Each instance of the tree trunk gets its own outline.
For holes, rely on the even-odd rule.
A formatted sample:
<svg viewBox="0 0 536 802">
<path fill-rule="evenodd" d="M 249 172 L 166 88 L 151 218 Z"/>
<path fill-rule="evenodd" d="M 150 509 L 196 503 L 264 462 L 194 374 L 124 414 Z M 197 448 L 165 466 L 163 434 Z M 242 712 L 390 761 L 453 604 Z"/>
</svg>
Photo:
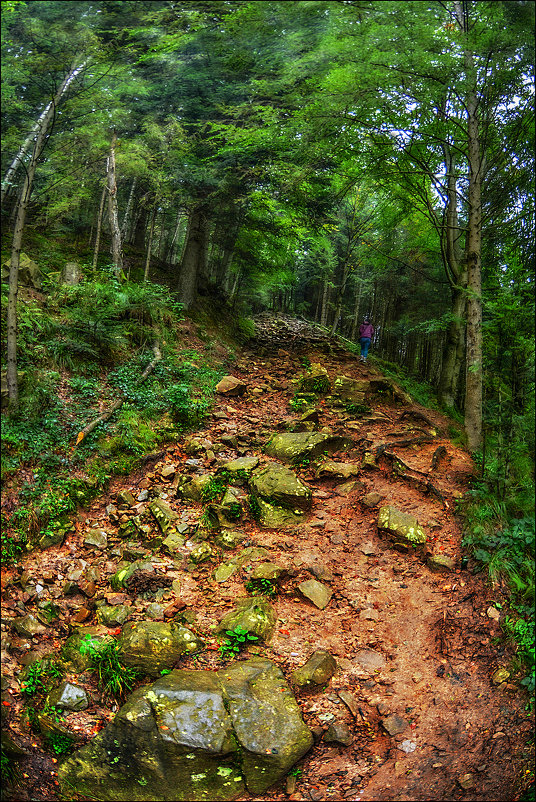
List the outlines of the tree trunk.
<svg viewBox="0 0 536 802">
<path fill-rule="evenodd" d="M 355 297 L 354 313 L 352 319 L 351 329 L 349 339 L 355 343 L 358 328 L 359 315 L 361 299 L 362 291 L 362 281 L 358 280 L 357 287 L 357 291 Z"/>
<path fill-rule="evenodd" d="M 350 269 L 349 261 L 346 261 L 343 267 L 343 272 L 340 286 L 338 291 L 334 317 L 332 328 L 330 333 L 333 337 L 337 331 L 342 311 L 342 306 Z"/>
<path fill-rule="evenodd" d="M 115 168 L 115 149 L 117 138 L 116 132 L 114 131 L 112 138 L 107 164 L 107 179 L 109 220 L 111 240 L 111 250 L 113 270 L 116 279 L 120 279 L 123 266 L 123 262 L 121 242 L 121 234 L 119 226 L 117 199 L 117 188 Z"/>
<path fill-rule="evenodd" d="M 64 79 L 60 87 L 53 98 L 47 105 L 32 128 L 29 134 L 13 160 L 6 173 L 2 182 L 1 189 L 1 203 L 3 204 L 4 198 L 10 187 L 13 178 L 19 167 L 23 162 L 23 158 L 28 152 L 33 142 L 42 130 L 47 130 L 54 117 L 55 110 L 59 103 L 71 84 L 80 73 L 84 70 L 88 62 L 87 60 L 81 64 L 71 69 Z"/>
<path fill-rule="evenodd" d="M 150 226 L 147 249 L 146 259 L 144 271 L 144 281 L 147 281 L 149 277 L 150 262 L 151 256 L 151 252 L 157 208 L 156 200 L 152 212 Z"/>
<path fill-rule="evenodd" d="M 330 286 L 329 279 L 326 275 L 323 282 L 322 296 L 320 318 L 320 326 L 327 326 L 328 314 L 329 299 L 330 293 Z"/>
<path fill-rule="evenodd" d="M 208 240 L 208 220 L 205 206 L 199 205 L 192 210 L 190 215 L 183 256 L 182 256 L 177 289 L 179 299 L 187 311 L 195 301 L 197 294 L 198 277 L 205 272 Z"/>
<path fill-rule="evenodd" d="M 464 50 L 465 74 L 470 86 L 466 95 L 468 183 L 467 206 L 467 228 L 465 248 L 465 262 L 467 273 L 467 307 L 465 397 L 465 427 L 469 450 L 474 453 L 482 447 L 482 298 L 481 275 L 482 215 L 481 190 L 483 165 L 480 150 L 480 139 L 475 61 L 473 52 L 465 45 Z M 454 0 L 454 10 L 458 24 L 467 41 L 469 33 L 469 4 Z"/>
<path fill-rule="evenodd" d="M 465 360 L 465 320 L 466 294 L 463 288 L 466 282 L 465 275 L 461 275 L 462 285 L 452 290 L 452 319 L 448 325 L 442 359 L 441 372 L 438 389 L 439 401 L 446 406 L 451 407 L 455 406 L 460 373 Z"/>
<path fill-rule="evenodd" d="M 7 318 L 7 348 L 6 373 L 9 407 L 10 411 L 16 411 L 19 399 L 17 369 L 17 311 L 18 289 L 18 276 L 22 244 L 26 215 L 31 194 L 38 160 L 46 141 L 50 119 L 43 119 L 42 126 L 37 135 L 31 159 L 27 169 L 24 183 L 18 204 L 13 235 L 9 276 Z"/>
<path fill-rule="evenodd" d="M 465 429 L 468 440 L 468 447 L 471 452 L 479 450 L 482 443 L 482 300 L 481 277 L 481 167 L 476 94 L 469 97 L 468 104 L 468 133 L 469 169 L 467 240 L 466 246 L 467 282 L 467 328 L 465 418 Z"/>
<path fill-rule="evenodd" d="M 137 181 L 135 177 L 132 182 L 131 188 L 121 228 L 121 236 L 122 242 L 127 242 L 129 238 L 132 220 L 134 197 Z"/>
<path fill-rule="evenodd" d="M 102 224 L 104 206 L 104 202 L 106 197 L 107 190 L 106 185 L 102 191 L 98 215 L 97 224 L 96 235 L 92 268 L 94 270 L 96 269 L 98 261 Z"/>
<path fill-rule="evenodd" d="M 172 264 L 174 260 L 174 256 L 175 244 L 176 243 L 182 219 L 182 210 L 178 211 L 176 222 L 172 236 L 169 241 L 167 245 L 166 250 L 163 257 L 165 262 Z"/>
</svg>

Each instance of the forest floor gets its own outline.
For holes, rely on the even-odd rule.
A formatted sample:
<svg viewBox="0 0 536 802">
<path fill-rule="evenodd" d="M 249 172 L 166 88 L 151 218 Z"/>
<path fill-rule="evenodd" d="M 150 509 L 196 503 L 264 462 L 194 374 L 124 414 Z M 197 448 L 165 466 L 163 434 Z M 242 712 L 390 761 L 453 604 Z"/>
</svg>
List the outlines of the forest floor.
<svg viewBox="0 0 536 802">
<path fill-rule="evenodd" d="M 295 692 L 305 721 L 315 734 L 315 746 L 299 763 L 296 773 L 259 796 L 243 795 L 241 800 L 355 800 L 361 802 L 387 800 L 517 800 L 522 793 L 526 768 L 531 765 L 532 722 L 526 711 L 527 697 L 512 676 L 497 686 L 491 679 L 499 667 L 510 668 L 512 655 L 501 636 L 501 606 L 506 599 L 500 588 L 492 588 L 484 575 L 461 569 L 461 520 L 456 514 L 457 502 L 467 490 L 475 469 L 467 452 L 447 438 L 450 420 L 433 410 L 384 397 L 376 400 L 371 412 L 359 418 L 319 399 L 319 424 L 353 439 L 356 446 L 332 459 L 361 462 L 365 451 L 379 454 L 376 465 L 361 467 L 354 483 L 316 476 L 313 465 L 303 465 L 297 472 L 313 491 L 312 513 L 294 530 L 263 529 L 250 518 L 241 522 L 248 544 L 265 547 L 271 560 L 289 569 L 273 604 L 278 617 L 275 633 L 270 643 L 244 651 L 239 660 L 257 652 L 277 663 L 287 678 L 319 647 L 334 655 L 339 668 L 328 684 L 314 692 Z M 35 656 L 55 652 L 75 625 L 94 623 L 94 601 L 110 593 L 108 581 L 120 561 L 111 553 L 121 542 L 105 510 L 122 488 L 135 494 L 163 480 L 161 468 L 170 464 L 180 473 L 189 458 L 180 442 L 168 446 L 156 461 L 129 477 L 116 480 L 108 492 L 76 516 L 76 529 L 61 546 L 26 556 L 21 565 L 2 569 L 3 706 L 10 736 L 28 752 L 20 762 L 18 786 L 3 797 L 9 800 L 59 800 L 57 762 L 31 728 L 24 710 L 29 704 L 20 687 L 20 672 Z M 275 431 L 284 431 L 300 417 L 288 407 L 296 388 L 291 380 L 304 373 L 306 362 L 323 364 L 331 377 L 379 378 L 379 372 L 350 353 L 320 341 L 300 340 L 299 333 L 289 341 L 263 342 L 238 353 L 231 372 L 249 386 L 245 396 L 229 398 L 218 396 L 211 415 L 195 436 L 208 445 L 199 455 L 198 470 L 211 471 L 217 466 L 208 444 L 226 443 L 216 460 L 262 454 L 262 445 Z M 183 571 L 172 559 L 159 554 L 160 569 L 180 579 L 180 604 L 195 613 L 194 628 L 210 646 L 197 656 L 182 659 L 175 667 L 219 668 L 222 664 L 211 629 L 245 592 L 243 572 L 220 584 L 213 579 L 214 564 L 201 563 L 194 571 Z M 428 567 L 422 554 L 397 552 L 377 528 L 378 508 L 386 503 L 415 516 L 427 533 L 430 550 L 454 558 L 456 569 L 438 574 Z M 66 715 L 65 725 L 85 743 L 113 717 L 115 710 L 101 699 L 92 673 L 70 678 L 85 687 L 92 700 L 87 710 Z M 42 598 L 51 598 L 61 609 L 60 618 L 30 640 L 11 632 L 9 619 L 34 612 Z M 298 594 L 297 585 L 314 574 L 334 592 L 326 609 L 319 609 Z M 75 568 L 98 568 L 93 586 L 66 598 L 62 580 Z M 323 740 L 323 734 L 333 720 L 346 723 L 353 739 L 349 747 Z M 107 552 L 83 546 L 83 536 L 89 527 L 102 527 L 109 533 Z M 202 506 L 167 499 L 189 524 L 201 518 Z M 122 599 L 133 606 L 131 620 L 146 618 L 147 600 Z M 184 339 L 199 351 L 203 346 L 191 325 Z M 406 479 L 397 472 L 393 454 L 407 466 Z M 373 507 L 362 500 L 373 491 L 382 499 Z M 162 598 L 168 606 L 178 601 L 170 589 Z"/>
</svg>

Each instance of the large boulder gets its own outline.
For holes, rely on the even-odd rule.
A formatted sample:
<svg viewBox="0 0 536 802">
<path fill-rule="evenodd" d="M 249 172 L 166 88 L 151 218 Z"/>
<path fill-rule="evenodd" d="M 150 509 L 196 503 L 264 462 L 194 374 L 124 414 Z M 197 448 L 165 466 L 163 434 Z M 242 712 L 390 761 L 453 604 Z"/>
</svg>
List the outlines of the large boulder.
<svg viewBox="0 0 536 802">
<path fill-rule="evenodd" d="M 293 471 L 283 465 L 271 464 L 253 472 L 250 481 L 250 489 L 254 495 L 268 503 L 290 510 L 307 510 L 311 508 L 312 502 L 312 492 L 296 475 Z"/>
<path fill-rule="evenodd" d="M 125 624 L 118 642 L 118 653 L 121 661 L 124 665 L 151 677 L 157 677 L 163 669 L 168 669 L 184 654 L 191 654 L 204 648 L 204 642 L 188 629 L 179 624 L 173 624 L 155 621 L 137 621 Z"/>
<path fill-rule="evenodd" d="M 74 788 L 79 793 L 104 802 L 130 800 L 140 802 L 186 800 L 206 802 L 234 799 L 245 792 L 260 794 L 288 773 L 293 764 L 312 747 L 312 734 L 303 722 L 299 708 L 280 669 L 268 660 L 258 658 L 235 664 L 218 672 L 176 670 L 133 693 L 111 723 L 88 744 L 62 763 L 57 774 L 64 792 Z"/>
<path fill-rule="evenodd" d="M 417 547 L 422 546 L 426 543 L 427 537 L 424 531 L 419 524 L 417 518 L 411 514 L 405 513 L 391 506 L 382 506 L 379 511 L 378 521 L 377 525 L 379 530 L 386 532 L 394 544 L 406 549 L 410 547 Z"/>
<path fill-rule="evenodd" d="M 306 459 L 313 459 L 326 452 L 349 447 L 353 443 L 349 439 L 320 432 L 297 432 L 276 434 L 272 437 L 265 447 L 265 451 L 268 455 L 285 462 L 298 463 Z"/>
<path fill-rule="evenodd" d="M 31 287 L 37 290 L 42 290 L 41 273 L 40 269 L 35 261 L 30 258 L 27 254 L 21 252 L 20 257 L 18 276 L 19 284 Z M 8 282 L 11 262 L 11 258 L 2 264 L 1 273 L 1 280 Z"/>
</svg>

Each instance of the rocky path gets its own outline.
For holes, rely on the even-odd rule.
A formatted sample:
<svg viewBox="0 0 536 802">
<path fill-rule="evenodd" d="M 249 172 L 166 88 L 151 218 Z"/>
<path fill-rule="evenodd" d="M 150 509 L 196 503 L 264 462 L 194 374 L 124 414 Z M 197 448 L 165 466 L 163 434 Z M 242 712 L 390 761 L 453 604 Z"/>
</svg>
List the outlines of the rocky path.
<svg viewBox="0 0 536 802">
<path fill-rule="evenodd" d="M 3 577 L 3 701 L 11 736 L 28 751 L 17 799 L 57 799 L 56 761 L 44 752 L 42 738 L 31 731 L 20 690 L 21 669 L 43 654 L 57 651 L 73 628 L 90 626 L 118 634 L 125 622 L 183 620 L 208 647 L 176 663 L 179 668 L 221 668 L 214 627 L 242 596 L 256 566 L 268 561 L 284 569 L 272 604 L 278 617 L 271 640 L 250 647 L 243 657 L 259 654 L 277 663 L 289 681 L 316 649 L 333 655 L 338 668 L 329 681 L 305 690 L 292 683 L 305 720 L 316 742 L 291 776 L 257 796 L 243 793 L 242 800 L 514 800 L 521 785 L 531 724 L 524 710 L 526 700 L 511 677 L 496 672 L 510 663 L 500 644 L 500 598 L 481 577 L 461 568 L 461 532 L 455 504 L 466 490 L 473 468 L 468 455 L 447 437 L 449 420 L 413 403 L 397 387 L 313 330 L 304 334 L 281 325 L 276 338 L 268 321 L 257 342 L 239 355 L 230 372 L 245 388 L 242 395 L 221 394 L 204 429 L 168 447 L 159 458 L 77 516 L 76 529 L 61 547 L 28 556 L 21 571 L 5 571 Z M 311 492 L 311 508 L 268 529 L 252 516 L 247 487 L 238 488 L 236 501 L 243 509 L 231 542 L 219 541 L 204 553 L 197 526 L 207 522 L 207 505 L 180 491 L 201 477 L 216 477 L 221 466 L 239 458 L 258 457 L 261 468 L 284 462 L 264 449 L 274 435 L 293 431 L 331 436 L 330 454 L 304 455 L 291 468 Z M 86 688 L 91 703 L 85 710 L 68 713 L 64 724 L 85 743 L 115 715 L 96 689 L 91 672 L 70 677 Z M 390 508 L 425 532 L 426 543 L 413 548 L 379 524 L 381 509 Z M 168 581 L 113 589 L 109 582 L 119 569 L 141 559 L 152 560 L 150 574 Z M 328 373 L 330 388 L 299 403 L 297 379 L 310 374 L 309 365 L 318 365 Z M 165 542 L 149 505 L 158 499 L 170 507 L 177 540 Z M 303 593 L 303 583 L 314 579 L 324 590 L 324 600 Z M 58 608 L 58 617 L 43 624 L 43 610 L 50 601 Z M 234 572 L 221 569 L 246 550 L 246 557 Z M 217 518 L 219 497 L 211 514 Z"/>
</svg>

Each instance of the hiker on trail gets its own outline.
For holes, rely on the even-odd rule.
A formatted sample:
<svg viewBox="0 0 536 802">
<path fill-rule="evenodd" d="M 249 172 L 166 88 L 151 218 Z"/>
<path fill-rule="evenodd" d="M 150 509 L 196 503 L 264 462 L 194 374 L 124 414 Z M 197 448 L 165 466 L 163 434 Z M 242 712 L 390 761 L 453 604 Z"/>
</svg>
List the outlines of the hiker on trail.
<svg viewBox="0 0 536 802">
<path fill-rule="evenodd" d="M 368 352 L 370 346 L 372 337 L 374 333 L 374 328 L 370 322 L 369 318 L 365 317 L 359 328 L 359 334 L 361 349 L 360 361 L 366 364 Z"/>
</svg>

